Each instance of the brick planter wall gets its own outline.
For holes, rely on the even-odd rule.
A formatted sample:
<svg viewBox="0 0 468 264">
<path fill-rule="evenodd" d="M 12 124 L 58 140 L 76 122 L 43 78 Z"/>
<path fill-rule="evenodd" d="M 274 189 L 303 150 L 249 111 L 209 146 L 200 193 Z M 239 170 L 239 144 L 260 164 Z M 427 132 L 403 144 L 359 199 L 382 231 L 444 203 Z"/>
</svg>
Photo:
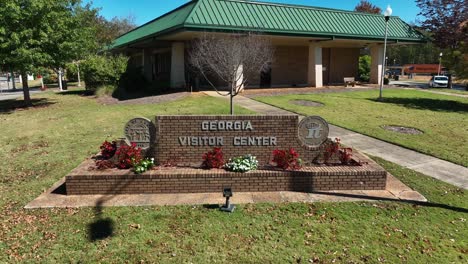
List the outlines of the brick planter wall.
<svg viewBox="0 0 468 264">
<path fill-rule="evenodd" d="M 168 163 L 183 166 L 199 166 L 202 162 L 202 155 L 207 152 L 213 149 L 213 146 L 180 146 L 179 137 L 191 136 L 192 137 L 223 137 L 224 141 L 222 148 L 225 158 L 227 159 L 242 155 L 251 154 L 256 157 L 261 165 L 268 164 L 272 158 L 272 152 L 276 149 L 285 149 L 294 148 L 299 153 L 301 158 L 306 162 L 310 162 L 318 157 L 324 151 L 319 148 L 311 148 L 302 145 L 297 136 L 299 119 L 297 115 L 280 115 L 276 116 L 157 116 L 155 120 L 156 131 L 154 153 L 156 163 L 161 164 Z M 203 121 L 250 121 L 253 127 L 253 131 L 202 131 L 201 127 Z M 275 146 L 234 146 L 233 141 L 234 137 L 275 137 L 277 140 Z"/>
<path fill-rule="evenodd" d="M 298 171 L 260 170 L 244 173 L 234 173 L 221 170 L 206 170 L 186 168 L 179 168 L 160 170 L 154 170 L 141 175 L 136 175 L 128 170 L 89 171 L 89 167 L 94 164 L 94 160 L 87 160 L 66 177 L 66 187 L 68 195 L 115 194 L 143 194 L 166 193 L 194 193 L 221 192 L 223 187 L 232 187 L 235 192 L 295 191 L 302 192 L 329 190 L 383 190 L 386 186 L 386 171 L 377 164 L 363 156 L 358 155 L 360 159 L 369 163 L 362 166 L 330 166 L 308 167 Z"/>
</svg>

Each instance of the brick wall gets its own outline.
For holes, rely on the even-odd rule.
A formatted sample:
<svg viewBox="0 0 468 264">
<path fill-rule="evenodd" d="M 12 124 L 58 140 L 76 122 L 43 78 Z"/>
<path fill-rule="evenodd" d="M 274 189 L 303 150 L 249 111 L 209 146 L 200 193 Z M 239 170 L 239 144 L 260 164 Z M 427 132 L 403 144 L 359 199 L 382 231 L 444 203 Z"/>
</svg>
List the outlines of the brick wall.
<svg viewBox="0 0 468 264">
<path fill-rule="evenodd" d="M 159 164 L 169 163 L 184 166 L 199 166 L 202 162 L 202 155 L 208 151 L 212 150 L 214 146 L 180 146 L 179 137 L 191 136 L 196 137 L 210 136 L 215 137 L 224 137 L 224 142 L 222 149 L 226 160 L 238 156 L 249 154 L 256 156 L 261 165 L 267 164 L 272 158 L 272 152 L 276 149 L 284 149 L 295 148 L 299 153 L 301 158 L 305 161 L 309 163 L 324 152 L 320 149 L 315 149 L 302 146 L 297 136 L 298 124 L 299 120 L 298 116 L 278 116 L 156 116 L 156 145 L 154 148 L 154 155 L 155 161 Z M 250 121 L 253 127 L 253 131 L 202 131 L 201 127 L 203 121 L 215 121 L 213 120 L 235 121 L 237 120 Z M 276 146 L 233 146 L 234 137 L 276 137 Z"/>
<path fill-rule="evenodd" d="M 94 160 L 87 160 L 66 177 L 66 187 L 68 195 L 119 194 L 145 194 L 168 193 L 196 193 L 219 192 L 225 187 L 232 187 L 235 192 L 295 191 L 304 192 L 331 190 L 381 190 L 386 188 L 386 172 L 374 162 L 363 157 L 360 159 L 369 163 L 365 165 L 353 167 L 345 166 L 329 166 L 309 167 L 299 171 L 263 170 L 259 170 L 246 173 L 234 173 L 221 170 L 206 170 L 186 168 L 175 168 L 168 170 L 154 170 L 141 175 L 136 175 L 128 170 L 89 171 L 89 167 L 93 165 Z"/>
<path fill-rule="evenodd" d="M 328 75 L 329 73 L 329 83 L 343 83 L 343 77 L 353 77 L 358 78 L 359 58 L 360 52 L 360 48 L 332 48 L 330 52 L 330 65 Z"/>
<path fill-rule="evenodd" d="M 309 55 L 308 50 L 308 46 L 277 46 L 275 48 L 274 59 L 272 63 L 272 85 L 280 85 L 291 86 L 296 85 L 307 84 L 308 57 Z"/>
</svg>

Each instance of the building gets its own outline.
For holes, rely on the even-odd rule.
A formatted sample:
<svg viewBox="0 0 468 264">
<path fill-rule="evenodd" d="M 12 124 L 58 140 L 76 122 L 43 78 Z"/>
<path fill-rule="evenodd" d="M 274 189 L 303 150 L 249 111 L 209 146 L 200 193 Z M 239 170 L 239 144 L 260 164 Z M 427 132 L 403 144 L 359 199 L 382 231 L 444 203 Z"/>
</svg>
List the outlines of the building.
<svg viewBox="0 0 468 264">
<path fill-rule="evenodd" d="M 283 87 L 302 86 L 321 87 L 328 84 L 343 83 L 343 77 L 358 77 L 358 59 L 361 48 L 369 48 L 372 58 L 371 83 L 380 83 L 382 69 L 385 23 L 384 16 L 317 7 L 234 0 L 194 0 L 117 38 L 111 47 L 114 52 L 126 54 L 131 57 L 131 63 L 136 66 L 141 66 L 147 79 L 153 81 L 166 82 L 173 88 L 187 87 L 190 78 L 187 65 L 187 57 L 192 40 L 205 34 L 238 34 L 244 32 L 260 32 L 270 39 L 276 51 L 267 80 L 267 87 Z M 388 44 L 394 45 L 426 42 L 424 36 L 397 17 L 391 17 L 388 23 Z M 248 86 L 260 86 L 261 72 L 257 77 Z"/>
<path fill-rule="evenodd" d="M 443 65 L 435 64 L 407 64 L 403 66 L 404 73 L 409 74 L 415 74 L 432 75 L 436 75 L 440 73 L 445 73 L 447 69 Z"/>
</svg>

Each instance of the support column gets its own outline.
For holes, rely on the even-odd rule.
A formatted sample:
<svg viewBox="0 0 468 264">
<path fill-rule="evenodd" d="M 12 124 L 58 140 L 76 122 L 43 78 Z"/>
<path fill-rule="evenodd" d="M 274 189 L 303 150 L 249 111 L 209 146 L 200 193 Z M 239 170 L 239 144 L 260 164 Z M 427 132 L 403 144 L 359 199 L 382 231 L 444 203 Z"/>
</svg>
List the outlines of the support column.
<svg viewBox="0 0 468 264">
<path fill-rule="evenodd" d="M 370 79 L 370 83 L 374 84 L 378 84 L 380 85 L 382 73 L 382 69 L 383 65 L 382 65 L 384 53 L 384 49 L 383 45 L 375 45 L 370 48 L 371 54 L 371 66 Z"/>
<path fill-rule="evenodd" d="M 323 77 L 322 54 L 322 48 L 319 44 L 315 43 L 310 43 L 309 46 L 308 70 L 308 85 L 312 87 L 322 87 L 323 85 Z"/>
<path fill-rule="evenodd" d="M 185 78 L 185 46 L 183 42 L 174 42 L 173 44 L 172 42 L 171 63 L 171 88 L 182 88 L 186 85 Z"/>
</svg>

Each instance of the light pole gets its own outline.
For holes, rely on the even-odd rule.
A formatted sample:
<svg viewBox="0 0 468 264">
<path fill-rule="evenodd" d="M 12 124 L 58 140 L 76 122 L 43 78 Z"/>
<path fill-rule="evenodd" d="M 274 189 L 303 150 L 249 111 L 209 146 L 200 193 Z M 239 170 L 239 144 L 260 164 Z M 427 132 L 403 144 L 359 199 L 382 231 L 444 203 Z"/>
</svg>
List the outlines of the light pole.
<svg viewBox="0 0 468 264">
<path fill-rule="evenodd" d="M 386 70 L 388 66 L 388 58 L 386 55 L 385 60 L 385 64 L 383 65 L 385 65 L 384 69 L 383 73 L 384 71 L 384 77 L 385 79 L 386 71 Z M 390 78 L 390 73 L 389 76 Z"/>
<path fill-rule="evenodd" d="M 78 87 L 81 87 L 81 82 L 80 73 L 79 62 L 76 63 L 77 67 L 77 73 L 78 83 Z"/>
<path fill-rule="evenodd" d="M 439 55 L 439 64 L 438 71 L 438 75 L 440 75 L 441 69 L 441 60 L 443 55 L 442 51 Z"/>
<path fill-rule="evenodd" d="M 384 50 L 382 66 L 382 70 L 380 86 L 379 100 L 382 100 L 382 92 L 383 88 L 385 71 L 386 59 L 386 48 L 387 44 L 388 26 L 388 22 L 392 13 L 392 10 L 389 4 L 387 7 L 387 8 L 384 13 L 385 19 L 385 29 L 384 46 Z"/>
</svg>

